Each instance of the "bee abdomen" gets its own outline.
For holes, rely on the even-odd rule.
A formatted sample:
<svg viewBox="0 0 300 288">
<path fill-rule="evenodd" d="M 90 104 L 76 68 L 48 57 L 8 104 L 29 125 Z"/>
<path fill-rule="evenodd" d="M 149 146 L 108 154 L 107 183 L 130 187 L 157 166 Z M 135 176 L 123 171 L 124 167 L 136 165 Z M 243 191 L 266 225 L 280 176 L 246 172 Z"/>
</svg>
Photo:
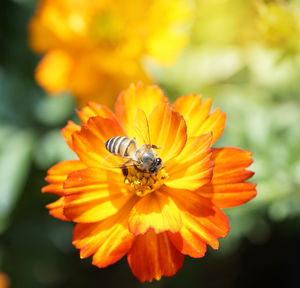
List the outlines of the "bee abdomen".
<svg viewBox="0 0 300 288">
<path fill-rule="evenodd" d="M 130 152 L 135 149 L 136 145 L 135 139 L 122 136 L 111 137 L 108 141 L 105 142 L 105 146 L 108 151 L 115 155 L 123 157 L 128 157 L 130 156 Z"/>
</svg>

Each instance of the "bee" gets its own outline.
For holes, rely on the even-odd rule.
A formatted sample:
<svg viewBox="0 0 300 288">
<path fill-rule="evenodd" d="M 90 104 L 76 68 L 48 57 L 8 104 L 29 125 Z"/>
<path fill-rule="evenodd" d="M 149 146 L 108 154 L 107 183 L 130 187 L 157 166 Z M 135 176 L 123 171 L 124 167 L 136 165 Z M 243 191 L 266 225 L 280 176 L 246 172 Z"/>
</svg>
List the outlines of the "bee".
<svg viewBox="0 0 300 288">
<path fill-rule="evenodd" d="M 113 137 L 109 139 L 105 142 L 105 146 L 107 150 L 112 154 L 107 157 L 108 158 L 112 155 L 117 156 L 121 162 L 126 161 L 120 166 L 116 166 L 121 168 L 124 176 L 127 177 L 128 175 L 128 166 L 134 166 L 135 169 L 142 172 L 146 172 L 150 174 L 157 173 L 162 167 L 162 159 L 158 157 L 157 152 L 153 149 L 160 149 L 156 145 L 152 145 L 150 137 L 149 125 L 145 113 L 141 110 L 137 110 L 134 120 L 135 125 L 134 127 L 139 136 L 143 139 L 145 145 L 138 146 L 136 138 L 131 138 L 123 136 L 119 136 Z"/>
</svg>

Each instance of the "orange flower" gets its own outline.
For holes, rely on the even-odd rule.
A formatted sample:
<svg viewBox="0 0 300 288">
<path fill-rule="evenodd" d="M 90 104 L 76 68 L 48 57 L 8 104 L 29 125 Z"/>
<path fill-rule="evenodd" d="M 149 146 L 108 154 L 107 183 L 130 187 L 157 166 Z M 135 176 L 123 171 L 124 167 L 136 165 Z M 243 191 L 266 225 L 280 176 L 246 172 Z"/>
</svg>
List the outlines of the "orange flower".
<svg viewBox="0 0 300 288">
<path fill-rule="evenodd" d="M 162 65 L 171 64 L 186 44 L 188 38 L 183 28 L 191 17 L 191 10 L 186 0 L 153 0 L 149 1 L 117 0 L 113 1 L 101 0 L 94 1 L 88 0 L 41 0 L 34 15 L 29 24 L 29 43 L 33 51 L 44 55 L 36 70 L 36 81 L 49 93 L 55 94 L 66 91 L 71 91 L 78 101 L 80 105 L 85 104 L 90 100 L 95 100 L 112 106 L 116 94 L 134 81 L 142 80 L 146 82 L 151 82 L 143 67 L 143 58 L 147 57 Z"/>
<path fill-rule="evenodd" d="M 120 95 L 115 105 L 115 114 L 103 105 L 91 103 L 78 112 L 82 127 L 70 121 L 62 131 L 63 136 L 70 147 L 80 159 L 61 162 L 49 169 L 46 179 L 50 184 L 42 188 L 43 192 L 56 194 L 61 197 L 55 202 L 48 205 L 50 214 L 61 219 L 76 222 L 73 237 L 73 243 L 80 251 L 81 259 L 93 255 L 93 264 L 99 267 L 105 267 L 114 263 L 127 254 L 128 262 L 134 275 L 141 281 L 148 281 L 174 275 L 183 264 L 185 254 L 196 258 L 204 256 L 207 245 L 218 249 L 218 238 L 226 236 L 229 230 L 228 219 L 220 208 L 231 207 L 245 203 L 256 195 L 255 184 L 244 182 L 254 174 L 246 169 L 252 162 L 251 153 L 237 148 L 210 148 L 223 132 L 226 115 L 218 109 L 210 114 L 211 99 L 203 101 L 201 97 L 191 94 L 180 98 L 171 106 L 162 91 L 156 86 L 137 85 L 132 85 Z M 105 141 L 116 136 L 136 137 L 141 145 L 135 122 L 137 111 L 143 111 L 148 120 L 151 140 L 153 144 L 164 148 L 155 150 L 162 160 L 163 166 L 157 173 L 150 174 L 139 170 L 133 166 L 128 166 L 128 176 L 124 176 L 121 168 L 112 168 L 106 165 L 105 158 L 112 154 L 105 149 Z"/>
<path fill-rule="evenodd" d="M 0 271 L 0 288 L 9 288 L 10 286 L 10 279 L 7 274 L 4 273 Z"/>
</svg>

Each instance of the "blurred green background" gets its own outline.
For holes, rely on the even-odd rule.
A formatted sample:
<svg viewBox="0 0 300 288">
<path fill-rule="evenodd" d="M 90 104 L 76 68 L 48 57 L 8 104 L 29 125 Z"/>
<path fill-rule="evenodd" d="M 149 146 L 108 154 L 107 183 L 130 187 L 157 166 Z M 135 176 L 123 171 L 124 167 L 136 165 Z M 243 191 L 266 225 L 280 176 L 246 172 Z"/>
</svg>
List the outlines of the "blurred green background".
<svg viewBox="0 0 300 288">
<path fill-rule="evenodd" d="M 286 18 L 277 11 L 270 19 L 264 16 L 256 21 L 252 18 L 251 1 L 230 0 L 195 1 L 196 18 L 190 32 L 190 43 L 173 66 L 164 69 L 146 62 L 148 71 L 172 101 L 177 97 L 192 92 L 201 93 L 206 97 L 213 97 L 214 104 L 227 113 L 227 124 L 225 132 L 216 146 L 236 146 L 253 152 L 254 164 L 250 167 L 256 173 L 252 181 L 258 184 L 258 195 L 254 200 L 242 206 L 226 210 L 230 218 L 231 230 L 226 239 L 221 239 L 219 251 L 209 249 L 204 259 L 192 259 L 187 256 L 183 268 L 172 278 L 164 278 L 159 282 L 140 284 L 133 276 L 125 259 L 110 267 L 101 270 L 91 265 L 91 259 L 80 260 L 78 251 L 71 245 L 73 224 L 55 219 L 48 215 L 45 205 L 56 198 L 51 195 L 42 195 L 40 191 L 48 168 L 59 161 L 73 157 L 60 135 L 60 130 L 69 119 L 74 119 L 75 102 L 70 94 L 54 98 L 48 97 L 34 81 L 34 70 L 40 58 L 30 51 L 27 44 L 27 25 L 37 2 L 33 0 L 1 0 L 0 5 L 0 271 L 8 275 L 12 287 L 20 288 L 25 287 L 118 287 L 125 284 L 129 287 L 254 287 L 280 285 L 286 287 L 300 287 L 299 261 L 300 251 L 300 73 L 299 25 L 290 29 L 283 29 L 292 15 L 298 21 L 300 13 L 300 1 L 267 1 L 286 5 L 290 11 Z"/>
</svg>

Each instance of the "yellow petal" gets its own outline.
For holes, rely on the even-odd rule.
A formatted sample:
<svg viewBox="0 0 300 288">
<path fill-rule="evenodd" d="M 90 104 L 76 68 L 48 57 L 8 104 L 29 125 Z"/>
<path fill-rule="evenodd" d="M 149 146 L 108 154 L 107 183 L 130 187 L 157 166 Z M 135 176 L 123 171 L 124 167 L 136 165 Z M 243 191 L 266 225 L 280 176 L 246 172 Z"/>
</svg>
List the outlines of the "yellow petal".
<svg viewBox="0 0 300 288">
<path fill-rule="evenodd" d="M 125 133 L 120 125 L 117 120 L 113 119 L 103 118 L 99 116 L 89 118 L 88 125 L 82 126 L 81 130 L 72 134 L 72 141 L 75 152 L 82 161 L 85 164 L 90 167 L 101 167 L 106 168 L 103 164 L 104 159 L 111 154 L 105 147 L 105 142 L 109 139 L 116 136 L 126 136 Z"/>
<path fill-rule="evenodd" d="M 127 133 L 128 137 L 133 137 L 136 135 L 136 131 L 134 129 L 134 123 L 133 123 L 137 108 L 144 111 L 148 118 L 152 111 L 159 103 L 164 102 L 168 102 L 168 100 L 165 96 L 160 88 L 156 86 L 145 86 L 141 83 L 137 83 L 139 84 L 133 85 L 133 84 L 127 89 L 122 92 L 119 97 L 115 105 L 115 112 L 117 117 L 123 126 Z"/>
<path fill-rule="evenodd" d="M 186 133 L 186 124 L 182 116 L 178 113 L 170 109 L 168 103 L 162 103 L 157 105 L 150 115 L 149 119 L 150 133 L 152 144 L 163 148 L 157 150 L 158 155 L 162 158 L 163 162 L 164 163 L 173 158 L 177 156 L 182 150 L 186 143 L 187 136 Z"/>
<path fill-rule="evenodd" d="M 68 90 L 68 86 L 71 69 L 72 69 L 73 61 L 71 57 L 68 54 L 61 50 L 54 50 L 45 56 L 43 58 L 40 62 L 36 70 L 35 76 L 38 83 L 49 93 L 60 93 Z"/>
<path fill-rule="evenodd" d="M 181 220 L 180 213 L 176 205 L 171 198 L 157 191 L 143 197 L 138 202 L 133 208 L 130 214 L 129 221 L 129 230 L 136 235 L 143 234 L 147 232 L 151 227 L 155 233 L 159 233 L 165 231 L 176 232 L 180 230 L 182 224 Z"/>
<path fill-rule="evenodd" d="M 93 264 L 99 267 L 105 267 L 116 262 L 126 254 L 130 248 L 135 237 L 133 234 L 128 231 L 128 218 L 130 210 L 136 201 L 137 197 L 132 197 L 128 202 L 117 214 L 99 222 L 93 223 L 80 223 L 76 225 L 73 234 L 73 243 L 80 251 L 81 258 L 86 258 L 93 254 Z"/>
<path fill-rule="evenodd" d="M 210 181 L 212 176 L 214 163 L 211 159 L 211 151 L 210 146 L 212 137 L 211 133 L 203 136 L 189 138 L 184 148 L 180 154 L 176 157 L 166 163 L 166 170 L 169 176 L 165 184 L 169 187 L 177 189 L 181 189 L 196 190 Z"/>
<path fill-rule="evenodd" d="M 80 119 L 82 124 L 87 124 L 89 118 L 92 117 L 99 116 L 103 118 L 114 119 L 116 120 L 116 118 L 112 111 L 106 106 L 102 104 L 100 104 L 93 102 L 89 102 L 87 106 L 83 107 L 82 109 L 77 112 L 78 116 Z"/>
<path fill-rule="evenodd" d="M 133 195 L 129 194 L 123 184 L 123 178 L 120 174 L 110 171 L 105 173 L 105 170 L 96 168 L 88 168 L 86 169 L 80 170 L 70 174 L 64 184 L 64 191 L 65 195 L 64 206 L 64 213 L 67 218 L 75 222 L 87 223 L 90 222 L 97 222 L 117 213 L 121 207 L 125 205 Z"/>
<path fill-rule="evenodd" d="M 173 109 L 181 114 L 184 118 L 187 123 L 188 131 L 188 137 L 197 136 L 209 133 L 213 134 L 212 144 L 214 144 L 221 135 L 225 127 L 226 114 L 217 109 L 213 113 L 209 114 L 210 109 L 212 100 L 210 98 L 203 102 L 201 97 L 194 94 L 189 94 L 181 97 L 176 100 L 173 105 Z"/>
</svg>

